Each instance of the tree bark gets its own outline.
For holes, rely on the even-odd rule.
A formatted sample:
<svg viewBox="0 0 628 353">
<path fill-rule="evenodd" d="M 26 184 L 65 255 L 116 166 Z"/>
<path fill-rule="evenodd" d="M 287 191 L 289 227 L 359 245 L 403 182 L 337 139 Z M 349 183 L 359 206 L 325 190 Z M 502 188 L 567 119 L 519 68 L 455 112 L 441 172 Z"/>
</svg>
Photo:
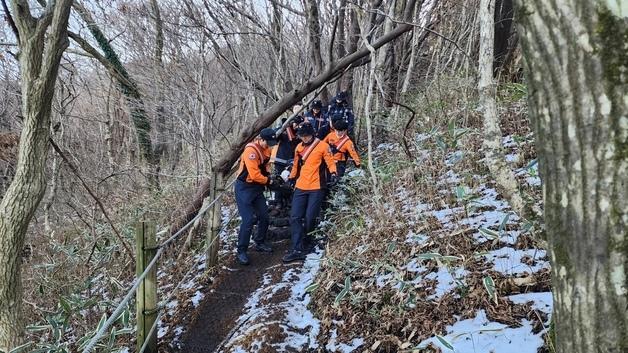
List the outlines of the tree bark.
<svg viewBox="0 0 628 353">
<path fill-rule="evenodd" d="M 315 73 L 318 75 L 322 73 L 324 69 L 324 64 L 321 51 L 321 33 L 319 9 L 317 0 L 305 0 L 307 9 L 306 13 L 306 17 L 308 25 L 309 47 L 309 53 L 314 62 Z M 329 98 L 330 96 L 328 91 L 325 87 L 321 93 L 322 100 L 326 103 L 329 102 Z M 329 44 L 333 46 L 333 43 Z"/>
<path fill-rule="evenodd" d="M 517 13 L 527 70 L 530 116 L 534 126 L 541 176 L 544 186 L 545 221 L 552 265 L 555 334 L 557 353 L 628 352 L 628 286 L 626 272 L 628 264 L 628 188 L 626 184 L 628 172 L 628 67 L 628 21 L 625 3 L 613 1 L 593 1 L 537 0 L 533 1 L 518 1 Z"/>
<path fill-rule="evenodd" d="M 45 192 L 45 163 L 49 145 L 51 110 L 54 88 L 62 55 L 68 45 L 67 30 L 68 21 L 72 0 L 60 0 L 50 3 L 37 18 L 32 16 L 28 2 L 13 0 L 11 5 L 16 27 L 19 33 L 19 57 L 22 103 L 23 126 L 20 138 L 18 158 L 15 176 L 0 204 L 0 350 L 9 351 L 20 344 L 23 337 L 24 324 L 22 309 L 21 259 L 19 255 L 24 245 L 25 237 L 29 223 Z"/>
<path fill-rule="evenodd" d="M 518 184 L 512 171 L 505 158 L 502 145 L 502 134 L 499 124 L 495 97 L 496 91 L 496 85 L 493 77 L 494 31 L 493 16 L 495 8 L 495 0 L 481 0 L 479 13 L 480 27 L 479 80 L 478 86 L 480 102 L 480 107 L 483 111 L 484 137 L 483 143 L 486 157 L 485 159 L 491 173 L 494 177 L 500 192 L 509 202 L 512 208 L 520 217 L 525 218 L 525 204 L 518 188 Z"/>
</svg>

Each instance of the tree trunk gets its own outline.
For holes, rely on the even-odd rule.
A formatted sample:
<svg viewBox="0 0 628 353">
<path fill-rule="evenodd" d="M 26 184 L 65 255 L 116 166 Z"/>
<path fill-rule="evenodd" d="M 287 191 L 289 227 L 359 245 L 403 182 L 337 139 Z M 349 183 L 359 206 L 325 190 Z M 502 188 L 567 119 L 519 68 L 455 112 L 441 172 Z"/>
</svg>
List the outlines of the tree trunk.
<svg viewBox="0 0 628 353">
<path fill-rule="evenodd" d="M 22 315 L 21 252 L 29 223 L 45 192 L 45 164 L 49 145 L 51 110 L 52 100 L 60 62 L 63 52 L 68 45 L 67 26 L 72 0 L 60 0 L 47 7 L 38 18 L 32 16 L 27 2 L 11 1 L 12 10 L 19 35 L 20 52 L 19 57 L 21 88 L 23 125 L 20 140 L 18 158 L 15 176 L 0 204 L 0 350 L 9 351 L 20 344 L 23 336 L 24 322 Z"/>
<path fill-rule="evenodd" d="M 494 75 L 495 77 L 503 64 L 506 57 L 509 53 L 510 45 L 510 39 L 512 31 L 512 25 L 514 13 L 513 6 L 513 0 L 496 0 L 496 3 L 494 15 L 495 30 L 494 45 L 494 61 L 493 65 Z"/>
<path fill-rule="evenodd" d="M 530 115 L 534 125 L 541 177 L 544 185 L 545 221 L 552 265 L 555 334 L 557 353 L 628 352 L 628 279 L 626 275 L 628 256 L 628 188 L 626 184 L 628 172 L 628 47 L 628 15 L 625 2 L 582 0 L 578 1 L 538 0 L 534 1 L 519 1 L 517 11 L 527 69 Z"/>
<path fill-rule="evenodd" d="M 99 61 L 108 71 L 111 76 L 116 79 L 124 96 L 125 96 L 137 137 L 137 141 L 142 155 L 149 167 L 148 182 L 151 188 L 159 189 L 159 182 L 157 176 L 151 171 L 158 170 L 158 161 L 154 155 L 153 146 L 150 134 L 151 130 L 151 124 L 147 115 L 143 98 L 140 92 L 137 84 L 128 72 L 120 60 L 118 55 L 102 31 L 98 26 L 87 9 L 78 3 L 75 3 L 74 6 L 82 20 L 86 23 L 90 32 L 103 52 L 104 56 L 99 53 L 86 41 L 75 33 L 69 33 L 70 37 L 75 41 L 87 52 Z"/>
<path fill-rule="evenodd" d="M 317 75 L 323 72 L 324 66 L 321 51 L 321 37 L 320 18 L 318 4 L 317 0 L 306 0 L 307 11 L 306 12 L 307 16 L 306 17 L 308 24 L 309 48 L 309 52 L 314 62 L 315 74 Z M 321 98 L 325 103 L 329 102 L 330 95 L 327 89 L 323 89 L 321 93 Z M 333 43 L 329 44 L 333 46 Z"/>
<path fill-rule="evenodd" d="M 509 202 L 513 210 L 520 216 L 525 218 L 525 205 L 518 188 L 517 181 L 505 158 L 502 145 L 502 133 L 500 129 L 495 97 L 496 87 L 493 77 L 493 56 L 494 30 L 493 17 L 495 6 L 495 0 L 481 0 L 479 13 L 480 25 L 479 80 L 478 86 L 480 102 L 480 106 L 483 112 L 484 134 L 484 139 L 483 143 L 486 156 L 486 162 L 492 175 L 494 176 L 498 189 Z"/>
</svg>

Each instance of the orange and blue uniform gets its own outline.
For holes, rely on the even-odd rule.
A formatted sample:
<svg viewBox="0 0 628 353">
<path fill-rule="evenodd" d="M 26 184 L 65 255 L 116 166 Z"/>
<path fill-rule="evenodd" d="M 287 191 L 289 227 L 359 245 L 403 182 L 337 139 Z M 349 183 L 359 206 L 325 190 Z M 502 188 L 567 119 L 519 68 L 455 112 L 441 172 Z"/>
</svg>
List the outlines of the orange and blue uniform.
<svg viewBox="0 0 628 353">
<path fill-rule="evenodd" d="M 338 177 L 342 177 L 344 175 L 347 161 L 349 156 L 353 159 L 354 164 L 359 168 L 361 163 L 360 158 L 356 150 L 353 142 L 350 138 L 348 134 L 340 137 L 338 136 L 336 131 L 332 131 L 325 137 L 324 141 L 330 145 L 332 152 L 334 152 L 333 157 L 336 163 Z"/>
<path fill-rule="evenodd" d="M 326 181 L 326 170 L 328 169 L 332 174 L 336 174 L 336 166 L 328 144 L 318 139 L 314 139 L 308 144 L 300 143 L 295 150 L 294 162 L 290 178 L 292 180 L 296 180 L 292 203 L 290 219 L 292 244 L 292 251 L 302 252 L 308 248 L 311 242 L 310 234 L 316 227 L 316 222 L 325 195 Z"/>
<path fill-rule="evenodd" d="M 238 237 L 237 253 L 246 253 L 248 248 L 253 227 L 255 223 L 255 216 L 257 216 L 258 224 L 257 233 L 253 240 L 258 244 L 264 243 L 269 224 L 268 210 L 265 197 L 263 193 L 266 186 L 269 182 L 268 164 L 271 152 L 269 148 L 264 148 L 255 142 L 247 144 L 241 156 L 237 179 L 235 185 L 235 196 L 238 209 L 242 219 Z"/>
</svg>

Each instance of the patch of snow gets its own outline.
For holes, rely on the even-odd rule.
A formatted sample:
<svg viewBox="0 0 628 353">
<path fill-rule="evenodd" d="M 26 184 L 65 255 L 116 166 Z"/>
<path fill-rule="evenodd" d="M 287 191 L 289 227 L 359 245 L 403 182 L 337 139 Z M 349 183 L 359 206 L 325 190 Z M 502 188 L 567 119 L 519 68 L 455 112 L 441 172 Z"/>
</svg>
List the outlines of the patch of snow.
<svg viewBox="0 0 628 353">
<path fill-rule="evenodd" d="M 336 342 L 337 338 L 337 329 L 333 329 L 331 332 L 331 336 L 329 341 L 325 347 L 327 351 L 331 352 L 346 353 L 352 353 L 364 344 L 364 338 L 354 338 L 350 344 L 338 343 Z"/>
<path fill-rule="evenodd" d="M 419 133 L 415 135 L 415 138 L 416 142 L 422 142 L 431 138 L 431 135 L 426 133 Z"/>
<path fill-rule="evenodd" d="M 462 151 L 456 151 L 448 154 L 445 163 L 448 166 L 452 166 L 454 165 L 464 158 L 464 152 Z"/>
<path fill-rule="evenodd" d="M 507 136 L 502 138 L 502 145 L 505 147 L 513 147 L 517 146 L 517 144 L 513 136 L 511 135 Z"/>
<path fill-rule="evenodd" d="M 526 178 L 526 182 L 531 186 L 541 186 L 542 183 L 540 177 L 536 176 L 532 176 L 534 177 L 528 177 Z"/>
<path fill-rule="evenodd" d="M 433 272 L 429 274 L 424 277 L 426 279 L 435 279 L 437 282 L 435 289 L 435 294 L 428 296 L 428 299 L 439 299 L 444 295 L 457 287 L 457 281 L 461 281 L 468 273 L 464 268 L 460 268 L 452 269 L 445 267 L 439 267 L 438 272 Z"/>
<path fill-rule="evenodd" d="M 364 177 L 365 175 L 365 171 L 361 169 L 356 169 L 344 174 L 347 176 L 352 178 L 359 177 Z"/>
<path fill-rule="evenodd" d="M 191 301 L 194 307 L 197 307 L 202 299 L 204 298 L 204 294 L 202 292 L 198 291 L 196 291 L 194 295 L 191 297 Z"/>
<path fill-rule="evenodd" d="M 301 351 L 318 348 L 317 337 L 320 331 L 320 322 L 308 308 L 311 299 L 310 294 L 306 292 L 307 287 L 311 285 L 320 267 L 323 250 L 317 250 L 316 252 L 308 255 L 302 267 L 291 268 L 284 272 L 280 281 L 273 284 L 272 276 L 269 272 L 265 273 L 258 289 L 250 295 L 242 315 L 238 318 L 236 326 L 242 325 L 233 335 L 232 339 L 225 345 L 235 350 L 240 340 L 246 337 L 254 336 L 256 331 L 272 322 L 278 324 L 282 330 L 285 337 L 282 343 L 273 345 L 273 349 L 278 352 L 287 351 Z M 278 302 L 271 300 L 281 289 L 289 288 L 289 297 Z M 258 342 L 261 348 L 263 342 Z"/>
<path fill-rule="evenodd" d="M 128 347 L 122 347 L 116 352 L 119 353 L 130 353 L 130 351 Z"/>
<path fill-rule="evenodd" d="M 429 239 L 430 238 L 426 235 L 422 233 L 420 234 L 416 234 L 415 232 L 411 231 L 406 235 L 406 238 L 405 243 L 412 244 L 412 245 L 421 246 L 427 243 Z"/>
<path fill-rule="evenodd" d="M 387 151 L 391 151 L 396 149 L 400 146 L 398 144 L 394 143 L 381 143 L 375 148 L 378 150 Z"/>
<path fill-rule="evenodd" d="M 445 179 L 441 181 L 445 182 L 443 183 L 453 184 L 457 184 L 461 182 L 462 180 L 454 171 L 450 170 L 444 175 Z"/>
<path fill-rule="evenodd" d="M 166 326 L 161 326 L 163 327 L 159 327 L 158 332 L 158 338 L 161 338 L 165 336 L 165 335 L 169 330 L 170 329 Z"/>
<path fill-rule="evenodd" d="M 447 327 L 447 334 L 442 338 L 447 342 L 453 346 L 453 353 L 509 353 L 513 352 L 522 353 L 536 353 L 538 348 L 543 346 L 544 342 L 540 334 L 532 334 L 533 327 L 531 322 L 527 320 L 522 320 L 522 326 L 518 328 L 510 328 L 503 324 L 489 321 L 484 310 L 480 310 L 475 318 L 459 321 L 452 326 Z M 432 337 L 420 343 L 419 347 L 424 348 L 430 343 L 440 348 L 442 352 L 452 352 L 436 337 Z"/>
<path fill-rule="evenodd" d="M 535 273 L 544 268 L 550 268 L 549 262 L 545 260 L 539 260 L 547 255 L 545 250 L 537 249 L 517 250 L 510 247 L 503 247 L 489 252 L 483 256 L 489 261 L 493 262 L 495 270 L 506 275 L 514 275 L 526 273 Z M 535 260 L 535 264 L 531 266 L 522 262 L 522 259 L 526 256 L 530 257 Z"/>
<path fill-rule="evenodd" d="M 427 268 L 421 264 L 422 260 L 413 259 L 405 266 L 405 270 L 411 272 L 423 272 L 427 270 Z"/>
<path fill-rule="evenodd" d="M 393 277 L 393 275 L 389 273 L 388 274 L 382 275 L 377 276 L 376 279 L 375 283 L 379 288 L 383 288 Z"/>
<path fill-rule="evenodd" d="M 524 304 L 528 302 L 533 302 L 532 307 L 534 309 L 546 313 L 548 316 L 547 323 L 551 322 L 551 316 L 553 312 L 553 296 L 552 292 L 540 292 L 534 293 L 527 293 L 512 295 L 508 297 L 513 303 L 520 304 Z"/>
<path fill-rule="evenodd" d="M 508 163 L 516 163 L 518 162 L 520 158 L 518 153 L 513 153 L 505 155 L 505 158 Z"/>
<path fill-rule="evenodd" d="M 435 217 L 444 225 L 449 227 L 453 227 L 452 220 L 451 218 L 456 214 L 463 212 L 465 210 L 461 207 L 448 208 L 450 207 L 448 205 L 447 208 L 432 211 L 427 213 Z"/>
</svg>

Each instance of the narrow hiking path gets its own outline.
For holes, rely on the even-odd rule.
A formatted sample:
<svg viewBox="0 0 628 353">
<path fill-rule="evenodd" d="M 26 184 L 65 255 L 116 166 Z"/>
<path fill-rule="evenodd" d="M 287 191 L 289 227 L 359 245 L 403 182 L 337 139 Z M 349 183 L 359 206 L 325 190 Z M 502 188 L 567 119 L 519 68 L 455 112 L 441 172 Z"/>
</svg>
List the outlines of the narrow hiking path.
<svg viewBox="0 0 628 353">
<path fill-rule="evenodd" d="M 281 259 L 290 246 L 287 214 L 282 214 L 272 218 L 268 236 L 274 250 L 272 254 L 250 251 L 251 265 L 243 266 L 236 262 L 232 247 L 237 235 L 237 222 L 231 223 L 235 210 L 226 208 L 223 212 L 223 221 L 230 225 L 222 233 L 221 265 L 210 278 L 202 275 L 205 268 L 205 255 L 197 257 L 198 265 L 195 272 L 188 279 L 181 294 L 166 306 L 169 310 L 169 319 L 160 327 L 159 336 L 162 341 L 161 352 L 248 352 L 253 349 L 260 352 L 302 352 L 309 348 L 317 348 L 318 323 L 307 307 L 310 299 L 305 289 L 313 280 L 324 252 L 319 248 L 303 262 L 284 264 Z"/>
</svg>

